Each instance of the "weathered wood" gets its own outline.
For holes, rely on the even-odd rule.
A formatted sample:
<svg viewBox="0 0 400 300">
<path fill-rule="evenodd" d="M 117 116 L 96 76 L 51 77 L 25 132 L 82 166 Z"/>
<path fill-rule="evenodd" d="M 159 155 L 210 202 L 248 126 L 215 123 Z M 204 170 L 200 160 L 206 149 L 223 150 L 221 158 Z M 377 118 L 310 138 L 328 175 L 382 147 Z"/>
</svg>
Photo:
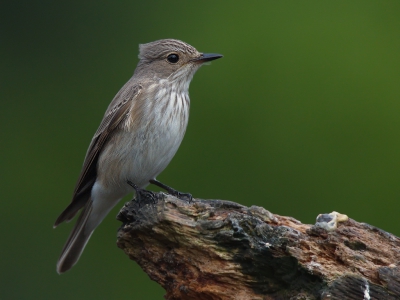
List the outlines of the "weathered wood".
<svg viewBox="0 0 400 300">
<path fill-rule="evenodd" d="M 400 260 L 400 238 L 367 224 L 359 223 L 340 214 L 320 215 L 315 225 L 306 225 L 292 218 L 273 214 L 261 207 L 254 206 L 246 207 L 230 201 L 193 199 L 190 203 L 162 193 L 157 193 L 154 199 L 144 199 L 127 203 L 120 211 L 118 218 L 123 224 L 119 230 L 117 244 L 130 258 L 138 263 L 151 279 L 159 283 L 166 291 L 165 299 L 341 299 L 381 299 L 389 300 L 400 299 L 400 269 L 397 265 Z"/>
</svg>

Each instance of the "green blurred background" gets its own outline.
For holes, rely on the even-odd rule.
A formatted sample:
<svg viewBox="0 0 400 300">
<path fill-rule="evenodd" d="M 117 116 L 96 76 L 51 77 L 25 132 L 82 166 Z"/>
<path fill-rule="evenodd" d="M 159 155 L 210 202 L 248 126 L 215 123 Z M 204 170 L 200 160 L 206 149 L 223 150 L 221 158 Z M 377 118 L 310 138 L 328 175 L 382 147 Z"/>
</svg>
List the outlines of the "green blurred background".
<svg viewBox="0 0 400 300">
<path fill-rule="evenodd" d="M 399 235 L 400 184 L 400 1 L 206 1 L 47 1 L 4 1 L 1 10 L 1 144 L 0 149 L 1 181 L 0 198 L 1 258 L 0 299 L 162 299 L 163 290 L 120 250 L 116 246 L 116 230 L 121 224 L 114 218 L 123 202 L 118 205 L 95 232 L 78 264 L 69 272 L 59 277 L 55 270 L 56 261 L 72 225 L 66 223 L 53 231 L 52 223 L 69 202 L 87 147 L 111 99 L 132 74 L 137 62 L 138 44 L 164 38 L 176 38 L 188 42 L 201 51 L 223 53 L 224 58 L 202 68 L 195 76 L 190 88 L 191 112 L 188 130 L 178 153 L 159 179 L 182 191 L 190 191 L 195 197 L 227 199 L 247 205 L 258 205 L 278 214 L 292 216 L 304 223 L 313 223 L 317 215 L 335 210 Z"/>
</svg>

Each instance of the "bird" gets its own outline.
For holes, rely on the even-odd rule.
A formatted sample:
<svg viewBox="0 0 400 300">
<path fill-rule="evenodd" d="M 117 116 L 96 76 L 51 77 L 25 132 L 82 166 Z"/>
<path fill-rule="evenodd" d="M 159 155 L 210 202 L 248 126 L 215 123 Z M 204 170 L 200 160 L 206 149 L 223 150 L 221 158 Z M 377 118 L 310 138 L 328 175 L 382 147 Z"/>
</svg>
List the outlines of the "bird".
<svg viewBox="0 0 400 300">
<path fill-rule="evenodd" d="M 164 39 L 139 45 L 139 61 L 133 75 L 119 91 L 109 105 L 99 126 L 92 139 L 86 154 L 81 172 L 75 187 L 71 203 L 62 212 L 54 223 L 54 229 L 61 223 L 70 221 L 81 210 L 80 214 L 63 248 L 57 263 L 57 270 L 59 274 L 66 272 L 76 264 L 93 232 L 115 205 L 126 195 L 134 192 L 138 197 L 150 183 L 159 186 L 175 196 L 192 199 L 190 194 L 181 193 L 157 180 L 157 176 L 166 168 L 177 151 L 185 134 L 188 122 L 190 101 L 189 96 L 189 85 L 196 71 L 206 62 L 221 58 L 221 54 L 199 52 L 192 46 L 182 41 L 174 39 Z"/>
</svg>

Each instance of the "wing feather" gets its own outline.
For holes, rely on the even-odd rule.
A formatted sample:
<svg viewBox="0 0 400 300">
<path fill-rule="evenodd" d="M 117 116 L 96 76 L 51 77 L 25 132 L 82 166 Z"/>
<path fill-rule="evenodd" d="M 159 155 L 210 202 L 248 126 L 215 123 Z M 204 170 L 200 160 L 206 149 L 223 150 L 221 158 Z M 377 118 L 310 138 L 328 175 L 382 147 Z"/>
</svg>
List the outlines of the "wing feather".
<svg viewBox="0 0 400 300">
<path fill-rule="evenodd" d="M 117 128 L 128 116 L 135 100 L 136 100 L 142 89 L 141 84 L 133 84 L 129 80 L 116 96 L 110 104 L 100 125 L 93 138 L 87 152 L 80 175 L 75 188 L 72 200 L 68 207 L 62 212 L 55 222 L 54 227 L 55 227 L 62 222 L 71 220 L 76 214 L 87 202 L 90 197 L 91 190 L 96 180 L 97 172 L 97 160 L 111 132 Z"/>
</svg>

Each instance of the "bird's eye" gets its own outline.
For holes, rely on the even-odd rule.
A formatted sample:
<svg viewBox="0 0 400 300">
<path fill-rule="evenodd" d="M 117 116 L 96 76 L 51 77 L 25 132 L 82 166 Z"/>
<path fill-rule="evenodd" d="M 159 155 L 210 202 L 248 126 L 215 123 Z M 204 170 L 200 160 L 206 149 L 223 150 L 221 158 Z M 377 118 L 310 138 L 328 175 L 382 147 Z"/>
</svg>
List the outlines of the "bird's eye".
<svg viewBox="0 0 400 300">
<path fill-rule="evenodd" d="M 176 63 L 179 61 L 179 56 L 176 54 L 169 54 L 167 58 L 168 62 L 175 64 Z"/>
</svg>

